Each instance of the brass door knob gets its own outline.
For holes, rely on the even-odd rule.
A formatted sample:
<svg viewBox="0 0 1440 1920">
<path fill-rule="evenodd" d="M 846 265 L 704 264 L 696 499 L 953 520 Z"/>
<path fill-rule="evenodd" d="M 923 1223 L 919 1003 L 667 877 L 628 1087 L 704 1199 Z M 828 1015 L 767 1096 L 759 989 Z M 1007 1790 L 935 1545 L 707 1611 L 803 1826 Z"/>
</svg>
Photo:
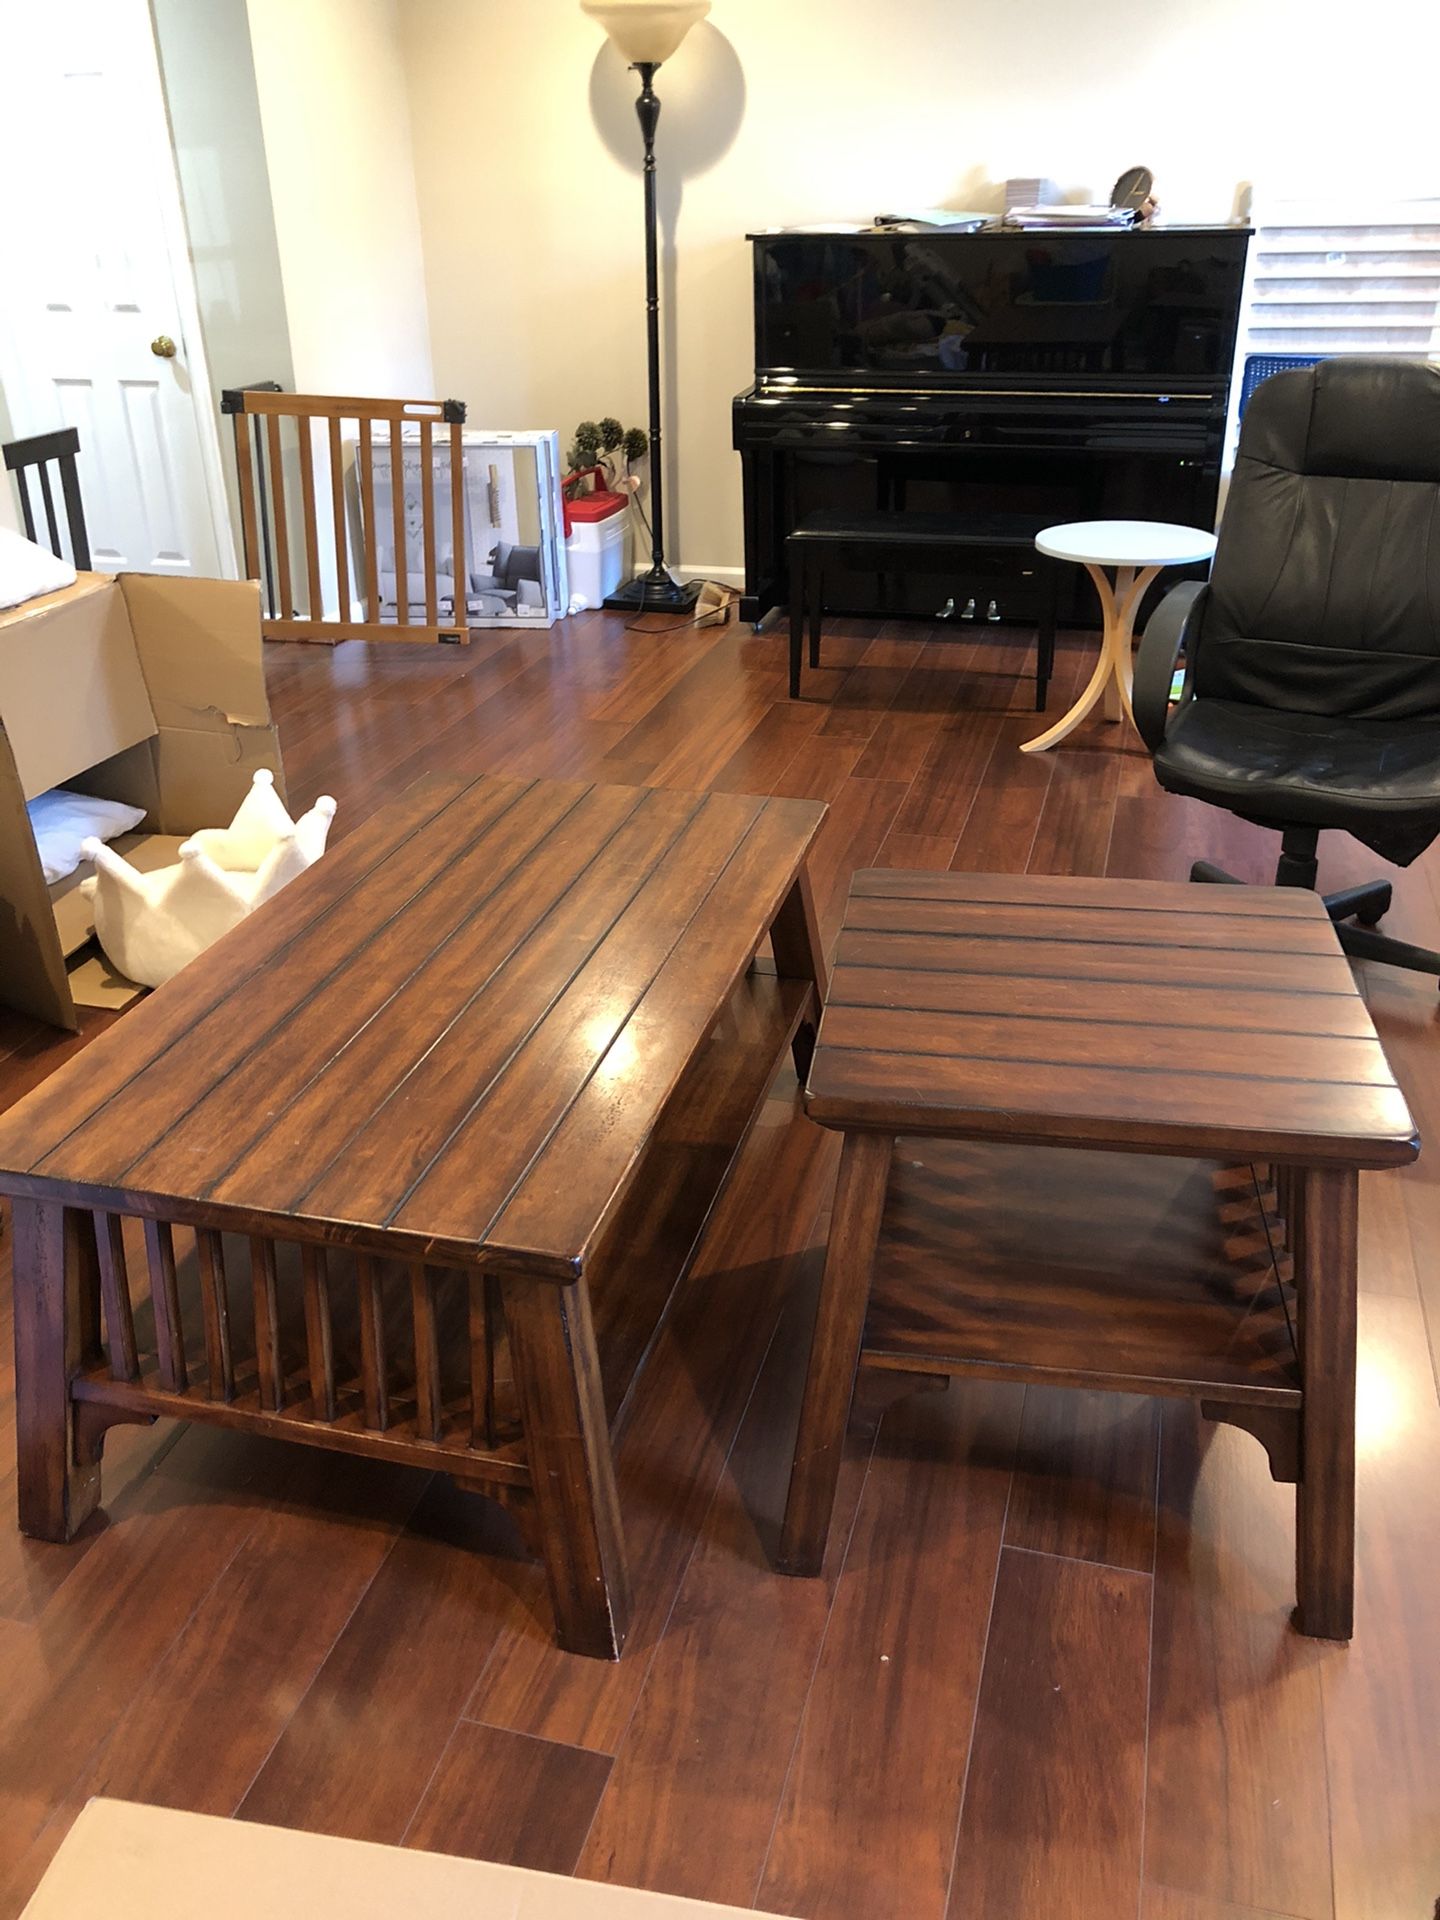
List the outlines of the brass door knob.
<svg viewBox="0 0 1440 1920">
<path fill-rule="evenodd" d="M 152 340 L 150 350 L 155 356 L 168 359 L 174 357 L 177 351 L 175 342 L 170 336 L 162 334 Z"/>
</svg>

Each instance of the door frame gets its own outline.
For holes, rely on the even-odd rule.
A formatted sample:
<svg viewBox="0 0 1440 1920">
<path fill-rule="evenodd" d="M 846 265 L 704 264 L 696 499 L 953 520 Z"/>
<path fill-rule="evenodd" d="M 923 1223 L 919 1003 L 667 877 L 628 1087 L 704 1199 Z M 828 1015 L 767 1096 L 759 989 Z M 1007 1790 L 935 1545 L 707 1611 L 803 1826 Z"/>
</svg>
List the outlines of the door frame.
<svg viewBox="0 0 1440 1920">
<path fill-rule="evenodd" d="M 123 23 L 131 52 L 137 139 L 146 142 L 160 213 L 170 280 L 173 288 L 206 496 L 205 504 L 222 578 L 240 578 L 237 543 L 227 495 L 218 409 L 212 389 L 182 197 L 149 0 L 106 0 Z M 23 360 L 3 295 L 0 291 L 0 374 L 11 431 L 17 438 L 43 432 L 61 424 L 40 405 Z M 24 261 L 10 263 L 9 286 L 23 279 Z M 0 29 L 4 23 L 4 9 L 0 6 Z"/>
</svg>

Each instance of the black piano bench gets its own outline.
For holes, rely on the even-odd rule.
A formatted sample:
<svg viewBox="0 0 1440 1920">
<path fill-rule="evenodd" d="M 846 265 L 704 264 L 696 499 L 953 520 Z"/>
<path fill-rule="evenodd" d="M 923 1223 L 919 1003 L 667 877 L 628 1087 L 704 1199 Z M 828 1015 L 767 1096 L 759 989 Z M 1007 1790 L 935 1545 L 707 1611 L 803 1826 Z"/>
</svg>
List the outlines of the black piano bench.
<svg viewBox="0 0 1440 1920">
<path fill-rule="evenodd" d="M 975 515 L 928 512 L 852 512 L 828 508 L 805 515 L 786 540 L 790 595 L 789 695 L 799 698 L 803 635 L 808 613 L 810 667 L 819 667 L 826 561 L 873 573 L 906 569 L 943 572 L 947 563 L 984 550 L 1027 550 L 1033 553 L 1035 537 L 1049 523 L 1033 516 L 1003 514 Z M 1035 662 L 1035 710 L 1044 711 L 1053 664 L 1058 570 L 1054 562 L 1035 554 L 1044 582 L 1044 601 Z"/>
</svg>

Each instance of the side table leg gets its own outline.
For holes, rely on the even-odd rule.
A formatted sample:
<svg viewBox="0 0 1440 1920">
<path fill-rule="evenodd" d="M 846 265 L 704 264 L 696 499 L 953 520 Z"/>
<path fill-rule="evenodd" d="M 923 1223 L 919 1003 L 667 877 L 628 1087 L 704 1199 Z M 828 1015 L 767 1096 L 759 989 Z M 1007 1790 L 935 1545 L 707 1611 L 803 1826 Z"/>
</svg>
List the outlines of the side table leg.
<svg viewBox="0 0 1440 1920">
<path fill-rule="evenodd" d="M 1103 649 L 1109 662 L 1110 674 L 1104 687 L 1103 709 L 1106 720 L 1115 723 L 1122 719 L 1118 673 L 1121 611 L 1133 591 L 1134 569 L 1130 567 L 1117 567 L 1112 592 L 1107 581 L 1101 591 L 1104 608 Z M 1097 579 L 1097 585 L 1104 581 L 1103 571 L 1092 565 L 1089 570 Z"/>
<path fill-rule="evenodd" d="M 52 1202 L 16 1200 L 13 1207 L 14 1331 L 15 1337 L 18 1513 L 20 1529 L 29 1536 L 60 1542 L 68 1541 L 100 1503 L 101 1471 L 97 1448 L 77 1446 L 76 1411 L 70 1392 L 71 1380 L 97 1349 L 99 1274 L 91 1216 Z"/>
<path fill-rule="evenodd" d="M 1119 568 L 1114 588 L 1102 566 L 1086 563 L 1101 603 L 1103 627 L 1100 654 L 1087 685 L 1070 709 L 1048 729 L 1022 744 L 1022 752 L 1044 751 L 1070 735 L 1104 696 L 1108 718 L 1134 720 L 1131 706 L 1133 621 L 1142 597 L 1160 569 L 1152 566 L 1137 570 L 1129 567 Z"/>
<path fill-rule="evenodd" d="M 802 1020 L 793 1043 L 793 1055 L 797 1076 L 803 1084 L 807 1078 L 815 1046 L 819 1018 L 823 1011 L 829 985 L 820 929 L 807 867 L 802 866 L 771 924 L 770 937 L 778 976 L 810 980 L 815 990 L 814 1019 Z"/>
<path fill-rule="evenodd" d="M 1134 725 L 1133 703 L 1134 627 L 1136 617 L 1145 594 L 1162 569 L 1156 566 L 1122 569 L 1117 575 L 1112 643 L 1112 667 L 1119 710 L 1108 715 L 1118 721 L 1122 716 Z"/>
<path fill-rule="evenodd" d="M 618 1659 L 628 1628 L 631 1599 L 598 1358 L 586 1282 L 560 1284 L 506 1276 L 502 1282 L 505 1318 L 558 1641 L 566 1650 L 599 1658 Z"/>
<path fill-rule="evenodd" d="M 1105 692 L 1112 676 L 1111 634 L 1114 615 L 1114 598 L 1108 577 L 1098 566 L 1088 567 L 1100 598 L 1102 615 L 1102 635 L 1099 655 L 1089 681 L 1072 706 L 1049 728 L 1021 745 L 1021 751 L 1029 753 L 1046 750 L 1068 736 L 1090 712 Z"/>
<path fill-rule="evenodd" d="M 892 1136 L 856 1132 L 845 1136 L 778 1561 L 780 1571 L 794 1575 L 818 1575 L 822 1570 L 858 1361 L 894 1143 Z"/>
<path fill-rule="evenodd" d="M 1306 1635 L 1347 1641 L 1352 1635 L 1355 1537 L 1355 1434 L 1358 1176 L 1354 1170 L 1307 1168 L 1294 1174 L 1299 1230 L 1293 1238 L 1302 1380 L 1300 1480 L 1297 1489 L 1297 1625 Z"/>
</svg>

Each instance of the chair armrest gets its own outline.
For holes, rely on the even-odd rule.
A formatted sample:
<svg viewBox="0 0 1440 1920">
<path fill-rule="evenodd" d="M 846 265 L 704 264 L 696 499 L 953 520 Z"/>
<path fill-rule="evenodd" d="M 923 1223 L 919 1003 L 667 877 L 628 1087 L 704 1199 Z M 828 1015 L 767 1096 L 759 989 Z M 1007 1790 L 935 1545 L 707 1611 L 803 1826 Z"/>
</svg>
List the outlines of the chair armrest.
<svg viewBox="0 0 1440 1920">
<path fill-rule="evenodd" d="M 1152 754 L 1163 744 L 1174 669 L 1183 649 L 1188 652 L 1199 630 L 1209 589 L 1206 582 L 1189 581 L 1178 584 L 1168 592 L 1148 622 L 1135 661 L 1132 703 L 1136 726 Z"/>
</svg>

